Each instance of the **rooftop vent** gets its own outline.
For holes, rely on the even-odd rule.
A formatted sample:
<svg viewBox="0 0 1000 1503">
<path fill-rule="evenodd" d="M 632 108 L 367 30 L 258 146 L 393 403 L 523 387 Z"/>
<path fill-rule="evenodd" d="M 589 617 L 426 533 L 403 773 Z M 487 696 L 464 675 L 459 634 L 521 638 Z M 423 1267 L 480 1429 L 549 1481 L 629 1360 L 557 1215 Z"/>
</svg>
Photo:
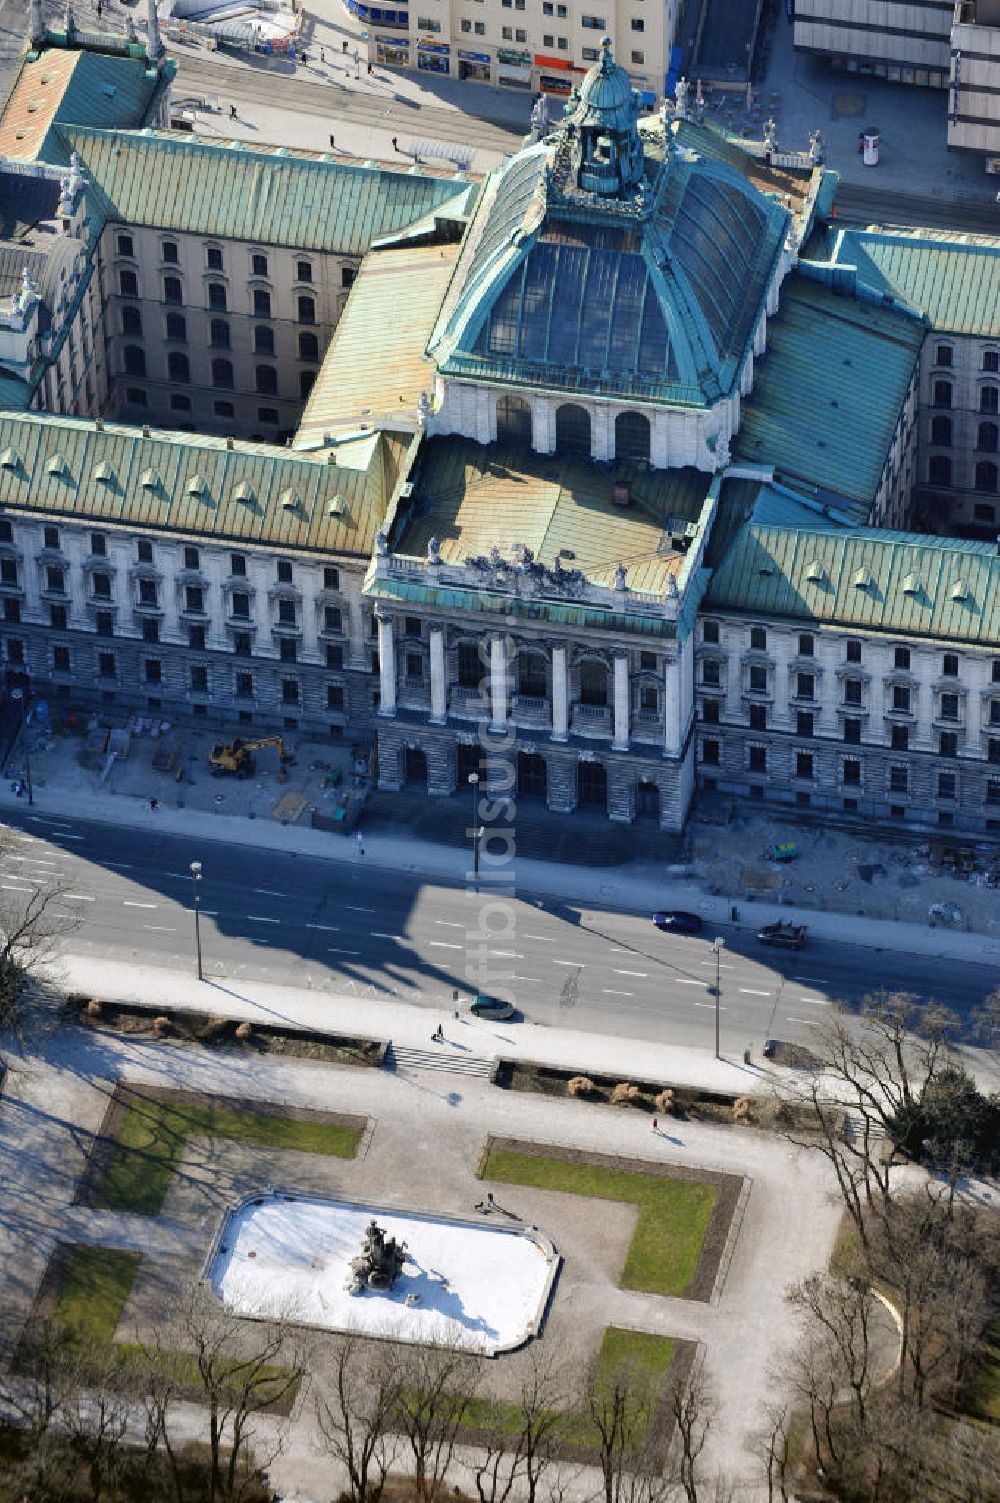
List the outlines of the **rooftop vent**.
<svg viewBox="0 0 1000 1503">
<path fill-rule="evenodd" d="M 142 424 L 142 435 L 145 439 L 150 437 L 150 428 L 148 424 Z"/>
<path fill-rule="evenodd" d="M 234 441 L 232 436 L 227 436 L 226 442 L 226 446 L 227 450 L 231 451 L 235 448 Z"/>
<path fill-rule="evenodd" d="M 61 453 L 57 453 L 51 457 L 46 467 L 49 474 L 59 476 L 68 472 L 67 460 Z"/>
<path fill-rule="evenodd" d="M 338 494 L 333 497 L 329 502 L 327 508 L 328 514 L 332 516 L 342 516 L 347 514 L 347 504 L 344 498 Z"/>
<path fill-rule="evenodd" d="M 233 496 L 235 500 L 244 504 L 251 506 L 255 504 L 257 498 L 253 487 L 246 481 L 238 483 L 233 492 Z"/>
<path fill-rule="evenodd" d="M 806 577 L 808 581 L 816 583 L 824 583 L 826 580 L 826 573 L 824 567 L 818 561 L 814 560 L 809 566 L 806 572 Z"/>
<path fill-rule="evenodd" d="M 198 497 L 207 494 L 208 488 L 206 482 L 200 475 L 196 474 L 189 481 L 187 487 L 187 494 Z"/>
<path fill-rule="evenodd" d="M 301 502 L 299 497 L 293 488 L 287 488 L 281 492 L 279 499 L 280 506 L 285 510 L 297 510 L 301 507 Z"/>
<path fill-rule="evenodd" d="M 140 478 L 140 484 L 142 488 L 149 490 L 157 490 L 161 484 L 161 480 L 158 473 L 155 469 L 149 468 L 142 471 Z"/>
<path fill-rule="evenodd" d="M 631 494 L 629 485 L 625 482 L 615 482 L 613 487 L 612 500 L 614 505 L 622 508 L 629 507 L 631 503 Z"/>
<path fill-rule="evenodd" d="M 115 479 L 114 471 L 110 465 L 103 461 L 94 468 L 94 479 L 105 484 L 112 484 Z"/>
<path fill-rule="evenodd" d="M 959 579 L 953 586 L 951 592 L 951 598 L 956 601 L 963 602 L 969 598 L 969 591 L 967 583 L 964 579 Z"/>
<path fill-rule="evenodd" d="M 856 571 L 852 579 L 852 583 L 856 588 L 863 589 L 867 589 L 872 588 L 874 581 L 869 573 L 866 569 L 862 568 Z"/>
<path fill-rule="evenodd" d="M 99 432 L 104 431 L 104 420 L 100 417 L 95 417 L 95 430 Z"/>
<path fill-rule="evenodd" d="M 902 583 L 902 589 L 905 594 L 916 595 L 922 593 L 922 582 L 917 574 L 910 572 L 904 579 Z"/>
<path fill-rule="evenodd" d="M 21 468 L 22 462 L 21 457 L 18 451 L 11 447 L 7 447 L 0 454 L 0 468 L 12 470 L 17 470 Z"/>
</svg>

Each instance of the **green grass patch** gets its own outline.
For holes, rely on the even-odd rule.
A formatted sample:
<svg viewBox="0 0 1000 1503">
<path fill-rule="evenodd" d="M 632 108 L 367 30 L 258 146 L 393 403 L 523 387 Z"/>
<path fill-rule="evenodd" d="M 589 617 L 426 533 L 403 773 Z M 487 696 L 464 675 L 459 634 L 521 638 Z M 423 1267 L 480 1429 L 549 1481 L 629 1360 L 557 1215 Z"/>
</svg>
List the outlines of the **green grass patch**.
<svg viewBox="0 0 1000 1503">
<path fill-rule="evenodd" d="M 143 1258 L 141 1252 L 81 1245 L 64 1246 L 57 1254 L 54 1297 L 50 1318 L 54 1324 L 65 1328 L 79 1345 L 81 1354 L 100 1366 L 113 1347 L 126 1366 L 141 1370 L 143 1355 L 141 1346 L 130 1342 L 114 1343 L 114 1336 Z M 190 1353 L 176 1351 L 168 1354 L 171 1369 L 184 1397 L 197 1402 L 203 1395 L 196 1358 Z M 276 1395 L 282 1390 L 288 1373 L 278 1365 L 265 1365 L 260 1374 L 268 1382 L 273 1381 Z M 282 1401 L 281 1412 L 288 1412 L 294 1402 L 294 1391 Z"/>
<path fill-rule="evenodd" d="M 121 1210 L 153 1215 L 160 1211 L 188 1139 L 194 1136 L 227 1138 L 263 1148 L 288 1149 L 347 1158 L 356 1156 L 362 1129 L 328 1122 L 294 1120 L 253 1108 L 241 1108 L 213 1102 L 166 1101 L 129 1092 L 111 1149 L 91 1191 L 91 1204 L 98 1209 Z"/>
<path fill-rule="evenodd" d="M 640 1211 L 619 1284 L 623 1288 L 663 1295 L 685 1296 L 694 1279 L 719 1190 L 715 1185 L 526 1154 L 504 1149 L 490 1148 L 480 1169 L 480 1178 L 637 1205 Z"/>
</svg>

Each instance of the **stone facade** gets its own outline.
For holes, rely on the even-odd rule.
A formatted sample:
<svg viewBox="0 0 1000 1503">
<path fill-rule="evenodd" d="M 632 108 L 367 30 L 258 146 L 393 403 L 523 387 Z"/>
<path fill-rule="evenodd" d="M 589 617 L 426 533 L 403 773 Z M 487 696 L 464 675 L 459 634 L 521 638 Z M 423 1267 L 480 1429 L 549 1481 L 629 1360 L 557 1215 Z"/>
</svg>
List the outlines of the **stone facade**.
<svg viewBox="0 0 1000 1503">
<path fill-rule="evenodd" d="M 937 531 L 993 539 L 1000 519 L 1000 333 L 995 339 L 932 332 L 926 337 L 921 357 L 919 409 L 919 462 L 915 492 L 915 507 L 918 521 Z"/>
</svg>

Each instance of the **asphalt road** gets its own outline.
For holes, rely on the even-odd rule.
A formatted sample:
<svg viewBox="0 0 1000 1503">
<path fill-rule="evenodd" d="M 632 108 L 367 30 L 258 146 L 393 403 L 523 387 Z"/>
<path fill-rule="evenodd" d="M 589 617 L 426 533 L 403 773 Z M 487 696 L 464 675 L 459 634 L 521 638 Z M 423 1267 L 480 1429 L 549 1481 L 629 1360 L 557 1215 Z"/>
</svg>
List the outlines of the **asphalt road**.
<svg viewBox="0 0 1000 1503">
<path fill-rule="evenodd" d="M 206 970 L 211 976 L 268 980 L 358 996 L 360 1029 L 365 998 L 390 996 L 437 1008 L 451 1003 L 453 990 L 505 990 L 532 1021 L 704 1047 L 713 1046 L 715 961 L 711 948 L 714 928 L 698 939 L 660 934 L 646 914 L 570 906 L 524 894 L 509 903 L 509 922 L 473 892 L 365 865 L 363 856 L 349 864 L 166 835 L 151 843 L 146 833 L 122 827 L 33 816 L 26 810 L 10 817 L 16 844 L 0 875 L 0 899 L 56 877 L 66 883 L 81 924 L 67 942 L 68 950 L 186 970 L 195 964 L 189 861 L 202 861 L 202 928 Z M 725 945 L 721 968 L 723 1050 L 734 1052 L 772 1037 L 806 1042 L 835 999 L 855 1001 L 878 985 L 939 998 L 967 1013 L 996 985 L 996 967 L 955 967 L 953 962 L 815 941 L 798 953 L 764 950 L 746 929 L 730 925 L 720 929 Z M 482 960 L 487 969 L 482 981 L 471 974 Z"/>
</svg>

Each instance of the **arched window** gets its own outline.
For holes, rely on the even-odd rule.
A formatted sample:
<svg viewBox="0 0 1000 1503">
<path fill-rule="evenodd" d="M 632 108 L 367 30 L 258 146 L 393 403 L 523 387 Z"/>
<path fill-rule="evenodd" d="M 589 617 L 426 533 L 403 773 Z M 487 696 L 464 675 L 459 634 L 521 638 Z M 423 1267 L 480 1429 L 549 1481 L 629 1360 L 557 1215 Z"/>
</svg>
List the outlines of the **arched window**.
<svg viewBox="0 0 1000 1503">
<path fill-rule="evenodd" d="M 991 493 L 996 493 L 998 489 L 998 469 L 996 464 L 990 461 L 982 461 L 976 464 L 975 473 L 975 489 L 980 492 Z"/>
<path fill-rule="evenodd" d="M 163 291 L 164 303 L 178 305 L 183 302 L 183 293 L 182 284 L 179 278 L 171 276 L 165 276 L 163 282 Z"/>
<path fill-rule="evenodd" d="M 303 331 L 298 335 L 299 359 L 315 361 L 319 359 L 319 346 L 317 336 L 311 332 Z"/>
<path fill-rule="evenodd" d="M 576 404 L 568 403 L 558 407 L 556 414 L 556 449 L 558 454 L 589 457 L 591 453 L 591 423 L 590 416 L 586 409 Z"/>
<path fill-rule="evenodd" d="M 305 400 L 309 396 L 316 379 L 316 371 L 312 370 L 302 370 L 299 375 L 300 399 Z"/>
<path fill-rule="evenodd" d="M 931 443 L 937 446 L 950 447 L 952 442 L 952 422 L 949 417 L 937 416 L 932 419 L 931 428 Z"/>
<path fill-rule="evenodd" d="M 650 426 L 648 418 L 644 414 L 632 411 L 620 413 L 615 419 L 615 457 L 619 459 L 648 460 L 650 456 Z"/>
<path fill-rule="evenodd" d="M 497 441 L 530 448 L 532 440 L 532 418 L 530 406 L 524 399 L 513 395 L 503 395 L 498 399 L 496 409 Z"/>
<path fill-rule="evenodd" d="M 977 444 L 978 449 L 985 452 L 996 452 L 998 448 L 998 438 L 1000 431 L 996 423 L 988 422 L 983 422 L 978 425 Z"/>
<path fill-rule="evenodd" d="M 223 319 L 212 319 L 210 323 L 210 342 L 213 347 L 227 349 L 231 347 L 230 327 L 227 321 Z"/>
<path fill-rule="evenodd" d="M 186 341 L 186 320 L 183 314 L 169 313 L 166 319 L 166 333 L 168 338 L 182 341 Z"/>
<path fill-rule="evenodd" d="M 183 352 L 171 351 L 168 355 L 168 379 L 174 382 L 187 383 L 190 379 L 190 374 L 188 357 Z"/>
<path fill-rule="evenodd" d="M 934 381 L 933 390 L 933 406 L 940 408 L 951 408 L 952 402 L 952 382 L 945 380 Z"/>
<path fill-rule="evenodd" d="M 212 383 L 213 387 L 224 389 L 232 389 L 234 385 L 234 372 L 232 363 L 228 359 L 216 358 L 211 362 Z"/>
<path fill-rule="evenodd" d="M 588 658 L 580 666 L 580 704 L 600 707 L 608 705 L 608 673 L 604 663 Z"/>
<path fill-rule="evenodd" d="M 278 386 L 276 369 L 269 365 L 257 365 L 255 369 L 256 389 L 257 393 L 265 395 L 276 395 Z"/>
<path fill-rule="evenodd" d="M 253 311 L 255 317 L 266 318 L 271 317 L 271 301 L 270 292 L 265 289 L 255 288 L 253 292 Z"/>
<path fill-rule="evenodd" d="M 122 269 L 118 272 L 119 284 L 119 291 L 122 296 L 135 298 L 139 296 L 138 279 L 134 271 Z"/>
<path fill-rule="evenodd" d="M 1000 412 L 1000 387 L 993 384 L 984 384 L 980 389 L 980 412 L 994 414 Z"/>
<path fill-rule="evenodd" d="M 297 300 L 298 322 L 311 324 L 315 322 L 315 299 L 309 295 L 301 294 Z"/>
<path fill-rule="evenodd" d="M 227 311 L 227 291 L 224 284 L 212 282 L 208 284 L 208 305 L 211 310 L 222 312 Z"/>
<path fill-rule="evenodd" d="M 269 325 L 255 325 L 254 330 L 254 351 L 258 354 L 273 356 L 275 352 L 274 330 Z"/>
<path fill-rule="evenodd" d="M 143 333 L 141 311 L 137 306 L 127 305 L 122 308 L 122 333 L 126 335 L 141 338 Z"/>
<path fill-rule="evenodd" d="M 140 346 L 126 346 L 123 351 L 124 361 L 124 370 L 126 375 L 145 377 L 146 371 L 145 352 Z"/>
<path fill-rule="evenodd" d="M 951 486 L 951 460 L 949 456 L 935 455 L 930 458 L 928 469 L 928 480 L 931 485 L 942 486 Z"/>
</svg>

